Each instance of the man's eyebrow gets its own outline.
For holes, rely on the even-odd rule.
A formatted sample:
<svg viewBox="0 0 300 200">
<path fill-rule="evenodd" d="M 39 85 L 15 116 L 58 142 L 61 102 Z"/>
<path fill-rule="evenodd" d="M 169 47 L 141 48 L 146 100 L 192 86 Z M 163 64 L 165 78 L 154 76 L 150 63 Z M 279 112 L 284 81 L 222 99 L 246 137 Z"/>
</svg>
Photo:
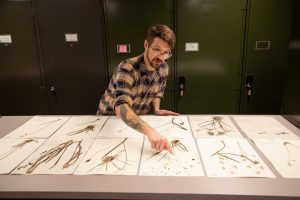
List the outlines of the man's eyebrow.
<svg viewBox="0 0 300 200">
<path fill-rule="evenodd" d="M 156 48 L 160 50 L 161 51 L 162 51 L 160 47 L 156 45 L 154 45 L 153 48 Z M 171 49 L 167 50 L 162 52 L 166 53 L 169 52 L 167 53 L 171 52 Z"/>
</svg>

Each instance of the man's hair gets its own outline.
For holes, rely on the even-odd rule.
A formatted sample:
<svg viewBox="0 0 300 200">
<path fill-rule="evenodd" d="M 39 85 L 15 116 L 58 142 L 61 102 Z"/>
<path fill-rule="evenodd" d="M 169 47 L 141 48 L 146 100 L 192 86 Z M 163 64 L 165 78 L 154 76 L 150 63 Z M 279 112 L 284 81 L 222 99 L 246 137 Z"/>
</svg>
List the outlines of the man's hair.
<svg viewBox="0 0 300 200">
<path fill-rule="evenodd" d="M 150 45 L 153 41 L 155 37 L 158 37 L 162 39 L 169 44 L 171 48 L 174 48 L 175 42 L 176 41 L 174 32 L 167 26 L 165 25 L 154 25 L 148 29 L 148 33 L 147 40 Z"/>
</svg>

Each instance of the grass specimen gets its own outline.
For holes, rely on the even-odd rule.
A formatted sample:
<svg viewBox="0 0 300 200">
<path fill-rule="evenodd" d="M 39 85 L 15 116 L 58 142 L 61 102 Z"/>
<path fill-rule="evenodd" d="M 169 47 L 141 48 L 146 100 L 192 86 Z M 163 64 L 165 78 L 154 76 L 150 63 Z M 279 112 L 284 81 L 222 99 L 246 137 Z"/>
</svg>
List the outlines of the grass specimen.
<svg viewBox="0 0 300 200">
<path fill-rule="evenodd" d="M 0 160 L 2 160 L 6 158 L 12 154 L 13 153 L 20 149 L 22 149 L 25 145 L 30 143 L 33 142 L 38 142 L 37 140 L 31 139 L 27 139 L 22 142 L 18 144 L 11 146 L 11 149 L 4 153 L 0 155 Z"/>
<path fill-rule="evenodd" d="M 217 135 L 218 136 L 224 135 L 232 130 L 232 127 L 224 122 L 223 121 L 223 117 L 219 116 L 213 116 L 211 120 L 206 121 L 202 122 L 197 125 L 198 129 L 195 130 L 198 132 L 203 129 L 205 129 L 207 130 L 207 134 L 211 136 Z"/>
<path fill-rule="evenodd" d="M 57 165 L 57 164 L 60 160 L 68 148 L 72 146 L 72 145 L 76 145 L 75 149 L 71 157 L 63 164 L 62 168 L 67 168 L 76 162 L 81 154 L 82 154 L 82 149 L 81 142 L 83 141 L 76 141 L 70 140 L 68 141 L 60 144 L 55 147 L 45 151 L 40 154 L 40 157 L 30 162 L 24 166 L 19 167 L 18 170 L 30 166 L 26 171 L 27 174 L 31 174 L 39 165 L 48 163 L 49 162 L 55 159 L 56 159 L 55 163 L 48 169 L 50 169 Z"/>
<path fill-rule="evenodd" d="M 55 123 L 61 120 L 62 119 L 57 119 L 55 120 L 39 124 L 40 127 L 41 125 L 41 127 L 31 132 L 27 133 L 24 134 L 19 137 L 25 137 L 27 136 L 43 130 Z"/>
<path fill-rule="evenodd" d="M 91 131 L 92 133 L 95 127 L 95 125 L 89 125 L 84 128 L 82 128 L 78 130 L 67 133 L 67 135 L 71 136 L 74 135 L 78 134 L 86 132 L 84 133 L 87 133 Z"/>
<path fill-rule="evenodd" d="M 105 169 L 107 172 L 109 164 L 113 165 L 119 171 L 123 170 L 126 166 L 128 163 L 126 147 L 125 143 L 127 139 L 126 137 L 124 140 L 115 146 L 113 147 L 100 158 L 100 163 L 88 170 L 87 172 L 89 172 L 93 170 L 98 167 L 105 166 Z M 88 159 L 84 162 L 90 162 L 96 155 L 99 151 L 94 154 Z M 123 152 L 125 156 L 125 160 L 121 160 L 120 157 Z M 118 147 L 122 147 L 121 150 L 115 153 L 114 152 Z M 103 151 L 102 149 L 101 151 Z M 117 162 L 118 160 L 118 164 Z"/>
<path fill-rule="evenodd" d="M 296 159 L 293 159 L 291 153 L 290 148 L 292 147 L 296 148 L 300 150 L 300 147 L 296 145 L 289 142 L 283 142 L 283 144 L 287 152 L 288 156 L 288 166 L 292 167 L 293 166 L 295 165 Z"/>
</svg>

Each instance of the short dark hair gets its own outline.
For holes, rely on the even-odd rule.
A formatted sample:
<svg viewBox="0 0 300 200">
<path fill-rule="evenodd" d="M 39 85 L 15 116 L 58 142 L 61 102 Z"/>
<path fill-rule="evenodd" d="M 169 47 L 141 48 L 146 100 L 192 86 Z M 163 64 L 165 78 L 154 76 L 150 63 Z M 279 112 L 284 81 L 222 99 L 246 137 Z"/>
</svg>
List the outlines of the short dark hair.
<svg viewBox="0 0 300 200">
<path fill-rule="evenodd" d="M 151 26 L 148 30 L 148 32 L 147 41 L 151 44 L 156 36 L 162 39 L 167 42 L 170 46 L 172 48 L 174 48 L 175 44 L 176 41 L 174 32 L 167 26 L 165 25 L 153 25 L 155 26 Z"/>
</svg>

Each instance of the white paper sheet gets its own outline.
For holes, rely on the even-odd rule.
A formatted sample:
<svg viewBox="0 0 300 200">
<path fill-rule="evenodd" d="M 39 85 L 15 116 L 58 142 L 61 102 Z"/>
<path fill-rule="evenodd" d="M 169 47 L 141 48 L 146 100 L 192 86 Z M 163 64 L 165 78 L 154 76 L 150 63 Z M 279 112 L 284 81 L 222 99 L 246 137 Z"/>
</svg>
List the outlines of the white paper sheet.
<svg viewBox="0 0 300 200">
<path fill-rule="evenodd" d="M 18 139 L 4 138 L 0 140 L 0 174 L 7 174 L 9 173 L 18 165 L 24 160 L 46 140 L 44 139 Z"/>
<path fill-rule="evenodd" d="M 58 140 L 52 140 L 48 139 L 44 144 L 33 153 L 12 172 L 12 174 L 72 174 L 75 170 L 91 145 L 94 139 L 90 138 L 83 139 Z"/>
<path fill-rule="evenodd" d="M 231 138 L 221 139 L 212 138 L 210 139 L 199 139 L 197 140 L 201 156 L 208 176 L 211 177 L 266 177 L 275 178 L 275 176 L 251 146 L 245 139 L 235 139 Z"/>
<path fill-rule="evenodd" d="M 232 122 L 229 117 L 230 116 L 220 115 L 190 115 L 189 118 L 193 133 L 195 138 L 215 138 L 213 137 L 222 138 L 227 138 L 225 137 L 232 138 L 242 138 L 242 136 L 236 127 Z"/>
<path fill-rule="evenodd" d="M 198 154 L 194 139 L 192 138 L 187 138 L 183 139 L 171 139 L 170 141 L 173 147 L 173 156 L 167 151 L 158 152 L 151 148 L 151 145 L 146 139 L 143 150 L 142 159 L 140 166 L 139 175 L 152 176 L 202 176 L 204 175 L 201 164 Z"/>
<path fill-rule="evenodd" d="M 256 138 L 273 139 L 271 138 L 292 139 L 299 139 L 296 135 L 284 126 L 279 122 L 272 116 L 258 116 L 254 115 L 252 116 L 235 116 L 233 117 L 234 119 L 245 133 L 251 138 L 255 139 Z"/>
<path fill-rule="evenodd" d="M 34 117 L 4 137 L 7 138 L 48 138 L 64 124 L 69 118 L 70 117 L 56 116 L 34 116 Z"/>
<path fill-rule="evenodd" d="M 120 117 L 112 116 L 110 116 L 104 126 L 97 138 L 123 138 L 127 137 L 131 138 L 135 137 L 139 138 L 143 138 L 145 136 L 141 133 L 140 133 L 132 128 L 125 124 Z M 143 119 L 141 120 L 147 121 L 147 116 L 139 116 Z"/>
<path fill-rule="evenodd" d="M 112 139 L 97 139 L 93 144 L 83 160 L 74 174 L 80 175 L 91 174 L 129 175 L 137 175 L 138 168 L 139 164 L 143 141 L 143 138 L 114 138 Z"/>
<path fill-rule="evenodd" d="M 276 169 L 283 177 L 288 178 L 300 178 L 300 140 L 275 139 L 255 139 L 254 141 L 257 146 L 270 161 Z"/>
<path fill-rule="evenodd" d="M 77 116 L 75 117 L 71 117 L 55 134 L 51 136 L 52 141 L 53 140 L 66 140 L 74 137 L 78 139 L 82 138 L 96 138 L 102 128 L 108 117 L 106 116 Z"/>
<path fill-rule="evenodd" d="M 188 116 L 149 116 L 148 119 L 148 124 L 153 128 L 159 133 L 164 136 L 168 138 L 189 138 L 193 137 L 192 134 L 187 117 Z"/>
</svg>

